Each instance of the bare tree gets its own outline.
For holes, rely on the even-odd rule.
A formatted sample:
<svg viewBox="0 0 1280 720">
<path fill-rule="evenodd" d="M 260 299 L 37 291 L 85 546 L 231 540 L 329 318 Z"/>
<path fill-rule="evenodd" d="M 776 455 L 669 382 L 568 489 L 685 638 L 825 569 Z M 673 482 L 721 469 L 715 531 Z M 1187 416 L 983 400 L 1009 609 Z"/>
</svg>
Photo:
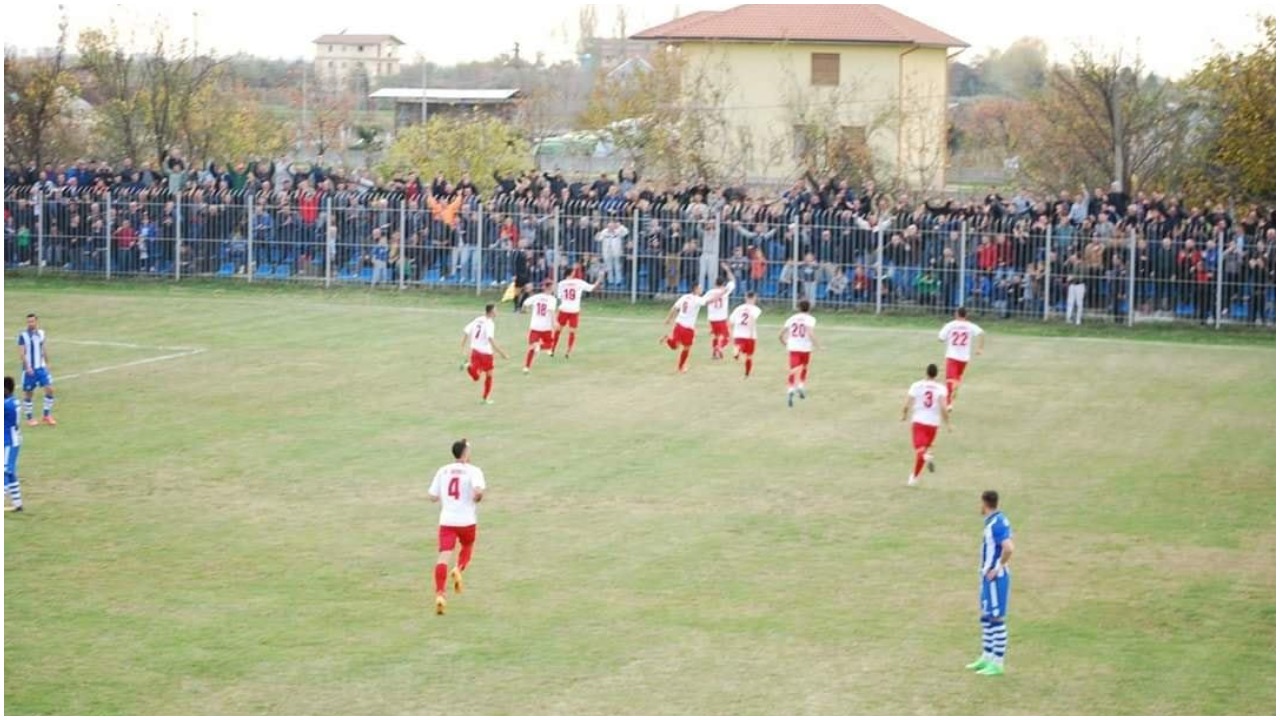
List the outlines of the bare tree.
<svg viewBox="0 0 1280 720">
<path fill-rule="evenodd" d="M 66 49 L 69 22 L 63 6 L 59 5 L 58 40 L 51 54 L 33 59 L 20 59 L 6 49 L 4 61 L 5 89 L 5 134 L 4 143 L 6 155 L 13 159 L 23 158 L 33 160 L 38 168 L 50 157 L 50 139 L 56 134 L 68 102 L 77 87 L 67 68 Z"/>
</svg>

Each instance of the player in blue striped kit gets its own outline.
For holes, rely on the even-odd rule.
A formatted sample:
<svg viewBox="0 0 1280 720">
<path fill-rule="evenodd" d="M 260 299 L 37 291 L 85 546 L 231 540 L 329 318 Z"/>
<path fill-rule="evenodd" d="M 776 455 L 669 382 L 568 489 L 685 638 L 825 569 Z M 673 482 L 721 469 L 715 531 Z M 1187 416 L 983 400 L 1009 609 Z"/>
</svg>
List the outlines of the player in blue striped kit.
<svg viewBox="0 0 1280 720">
<path fill-rule="evenodd" d="M 7 511 L 22 512 L 23 506 L 17 472 L 18 457 L 21 444 L 21 431 L 19 423 L 19 414 L 18 401 L 15 395 L 15 379 L 9 376 L 4 377 L 4 484 L 5 490 L 12 500 L 12 506 L 4 508 Z"/>
<path fill-rule="evenodd" d="M 34 426 L 42 423 L 52 426 L 57 424 L 52 414 L 54 403 L 54 392 L 50 367 L 48 362 L 45 331 L 38 327 L 38 317 L 33 313 L 29 313 L 26 320 L 27 328 L 18 335 L 17 342 L 23 365 L 23 404 L 28 425 Z M 33 390 L 41 386 L 44 390 L 43 416 L 41 422 L 33 418 Z"/>
<path fill-rule="evenodd" d="M 993 490 L 987 490 L 981 496 L 981 511 L 984 518 L 983 538 L 981 548 L 980 583 L 980 620 L 983 630 L 983 655 L 965 667 L 981 675 L 996 676 L 1004 674 L 1004 662 L 1008 638 L 1006 624 L 1011 578 L 1009 564 L 1014 551 L 1011 524 L 999 508 L 999 494 Z"/>
</svg>

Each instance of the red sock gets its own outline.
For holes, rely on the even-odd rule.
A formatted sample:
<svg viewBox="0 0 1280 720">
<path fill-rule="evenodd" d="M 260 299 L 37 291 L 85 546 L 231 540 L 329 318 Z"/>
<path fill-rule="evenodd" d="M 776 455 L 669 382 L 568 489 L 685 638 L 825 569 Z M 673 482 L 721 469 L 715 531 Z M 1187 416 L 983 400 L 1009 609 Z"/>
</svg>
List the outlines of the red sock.
<svg viewBox="0 0 1280 720">
<path fill-rule="evenodd" d="M 468 364 L 466 371 L 473 381 L 477 381 L 479 378 L 479 372 L 475 369 L 474 365 Z"/>
<path fill-rule="evenodd" d="M 572 353 L 576 343 L 576 332 L 570 332 L 566 354 L 570 354 Z"/>
<path fill-rule="evenodd" d="M 525 363 L 524 367 L 527 369 L 531 367 L 533 361 L 536 353 L 536 349 L 532 347 L 527 351 Z"/>
<path fill-rule="evenodd" d="M 690 353 L 690 347 L 684 347 L 681 351 L 680 357 L 679 358 L 678 369 L 684 369 L 685 365 Z"/>
<path fill-rule="evenodd" d="M 485 377 L 483 396 L 483 399 L 488 399 L 490 395 L 492 389 L 493 383 L 493 376 L 490 374 Z"/>
<path fill-rule="evenodd" d="M 462 545 L 457 565 L 458 569 L 465 571 L 468 566 L 469 566 L 474 545 Z"/>
<path fill-rule="evenodd" d="M 745 376 L 749 377 L 751 373 L 753 365 L 753 361 L 751 357 L 747 357 L 745 361 Z"/>
<path fill-rule="evenodd" d="M 801 384 L 805 383 L 807 380 L 807 365 L 805 366 L 801 366 L 800 371 L 800 375 L 799 380 Z"/>
<path fill-rule="evenodd" d="M 434 575 L 436 594 L 443 594 L 445 591 L 445 587 L 448 571 L 447 563 L 438 563 L 435 567 Z"/>
<path fill-rule="evenodd" d="M 925 457 L 926 449 L 916 449 L 916 458 L 913 472 L 913 476 L 918 477 L 925 464 Z"/>
</svg>

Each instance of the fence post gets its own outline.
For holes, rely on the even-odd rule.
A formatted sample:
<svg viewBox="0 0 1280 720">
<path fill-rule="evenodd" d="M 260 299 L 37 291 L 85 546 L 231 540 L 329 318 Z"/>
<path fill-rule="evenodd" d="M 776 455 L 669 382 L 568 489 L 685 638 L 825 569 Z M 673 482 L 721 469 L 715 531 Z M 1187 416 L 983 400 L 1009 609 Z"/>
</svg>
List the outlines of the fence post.
<svg viewBox="0 0 1280 720">
<path fill-rule="evenodd" d="M 1215 330 L 1220 329 L 1221 325 L 1223 294 L 1223 283 L 1222 276 L 1224 260 L 1224 256 L 1226 248 L 1226 233 L 1223 233 L 1220 237 L 1217 244 L 1217 253 L 1215 275 L 1215 280 L 1216 290 L 1214 312 L 1214 326 Z"/>
<path fill-rule="evenodd" d="M 407 193 L 400 194 L 400 217 L 399 230 L 400 238 L 397 257 L 398 271 L 398 282 L 399 288 L 402 292 L 406 288 L 405 277 L 405 270 L 407 262 Z"/>
<path fill-rule="evenodd" d="M 37 241 L 36 254 L 36 261 L 37 275 L 42 275 L 44 270 L 45 258 L 45 218 L 44 195 L 43 191 L 37 190 L 35 194 L 36 200 L 34 208 L 34 212 L 36 220 L 36 237 Z"/>
<path fill-rule="evenodd" d="M 1051 260 L 1052 246 L 1052 228 L 1046 234 L 1044 253 L 1044 266 L 1045 270 L 1044 274 L 1043 301 L 1044 305 L 1043 318 L 1045 322 L 1049 321 L 1052 307 L 1051 296 L 1051 284 L 1052 264 Z"/>
<path fill-rule="evenodd" d="M 254 232 L 255 224 L 253 194 L 246 191 L 245 198 L 248 221 L 246 225 L 246 268 L 247 282 L 252 283 L 256 270 L 256 261 L 254 243 Z"/>
<path fill-rule="evenodd" d="M 881 230 L 877 228 L 875 232 L 876 244 L 876 290 L 875 311 L 876 315 L 882 314 L 883 308 L 883 281 L 884 277 L 883 268 L 883 234 Z"/>
<path fill-rule="evenodd" d="M 179 248 L 175 247 L 174 266 L 174 279 L 176 282 L 181 280 L 181 254 Z M 157 242 L 157 247 L 149 249 L 149 253 L 153 258 L 159 249 Z M 175 238 L 179 236 L 180 232 L 175 225 Z M 224 237 L 220 241 L 225 245 L 229 239 Z M 175 208 L 177 207 L 175 203 Z"/>
<path fill-rule="evenodd" d="M 638 252 L 640 244 L 639 235 L 639 209 L 633 211 L 631 235 L 632 241 L 632 262 L 630 283 L 631 287 L 630 298 L 633 305 L 637 303 L 638 281 L 638 263 L 639 257 Z M 717 230 L 719 222 L 717 218 Z"/>
<path fill-rule="evenodd" d="M 967 255 L 968 223 L 966 219 L 961 223 L 960 235 L 960 239 L 958 251 L 958 269 L 959 275 L 957 285 L 955 302 L 957 307 L 964 307 L 965 303 L 966 295 Z"/>
<path fill-rule="evenodd" d="M 560 206 L 556 205 L 553 209 L 553 247 L 552 278 L 553 282 L 558 284 L 560 277 L 559 273 L 562 260 L 561 249 L 561 229 L 563 220 Z"/>
<path fill-rule="evenodd" d="M 1128 289 L 1127 296 L 1128 300 L 1127 327 L 1133 327 L 1135 320 L 1136 290 L 1136 230 L 1130 227 L 1128 244 L 1130 259 L 1128 277 Z"/>
<path fill-rule="evenodd" d="M 113 255 L 112 239 L 113 241 L 114 209 L 109 193 L 105 202 L 105 223 L 104 228 L 105 236 L 104 240 L 105 270 L 106 279 L 110 280 L 112 275 Z"/>
<path fill-rule="evenodd" d="M 485 237 L 484 227 L 485 213 L 483 205 L 481 203 L 476 212 L 477 216 L 476 229 L 475 251 L 472 266 L 472 270 L 475 276 L 474 280 L 475 284 L 476 295 L 480 296 L 482 292 L 484 247 L 483 244 Z"/>
<path fill-rule="evenodd" d="M 333 197 L 326 197 L 326 220 L 324 266 L 324 287 L 327 289 L 331 287 L 332 263 L 337 247 L 337 231 L 333 211 Z"/>
<path fill-rule="evenodd" d="M 175 220 L 174 224 L 175 232 L 175 236 L 174 257 L 175 267 L 180 267 L 182 260 L 183 236 L 182 230 L 183 220 L 183 198 L 182 193 L 180 190 L 175 196 Z"/>
<path fill-rule="evenodd" d="M 799 274 L 798 260 L 800 227 L 798 219 L 793 221 L 794 225 L 793 240 L 790 256 L 791 274 L 791 307 L 793 311 L 797 308 L 798 296 Z M 784 273 L 787 267 L 784 264 Z"/>
</svg>

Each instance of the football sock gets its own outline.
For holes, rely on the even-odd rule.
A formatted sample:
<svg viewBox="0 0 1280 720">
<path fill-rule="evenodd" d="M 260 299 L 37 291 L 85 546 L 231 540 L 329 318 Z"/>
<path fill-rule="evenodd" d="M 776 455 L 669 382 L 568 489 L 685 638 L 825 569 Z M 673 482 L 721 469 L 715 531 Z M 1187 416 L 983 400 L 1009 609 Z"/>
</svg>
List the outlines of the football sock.
<svg viewBox="0 0 1280 720">
<path fill-rule="evenodd" d="M 983 659 L 989 661 L 994 660 L 994 641 L 993 639 L 994 629 L 991 622 L 984 617 L 981 621 L 982 626 L 983 650 Z"/>
<path fill-rule="evenodd" d="M 752 369 L 753 365 L 753 361 L 749 356 L 745 361 L 745 376 L 750 376 Z"/>
<path fill-rule="evenodd" d="M 688 358 L 690 351 L 688 347 L 683 348 L 679 358 L 678 369 L 682 369 L 686 366 L 686 362 Z"/>
<path fill-rule="evenodd" d="M 946 383 L 948 394 L 948 402 L 953 402 L 955 398 L 956 390 L 955 382 L 952 380 L 948 380 Z"/>
<path fill-rule="evenodd" d="M 468 566 L 469 566 L 474 545 L 462 545 L 457 564 L 458 570 L 465 571 Z"/>
<path fill-rule="evenodd" d="M 22 502 L 20 484 L 15 474 L 5 473 L 5 490 L 10 496 L 14 507 L 22 507 Z"/>
<path fill-rule="evenodd" d="M 43 415 L 46 417 L 50 416 L 52 412 L 54 404 L 54 396 L 47 396 L 44 398 L 43 409 Z"/>
<path fill-rule="evenodd" d="M 479 373 L 473 364 L 467 364 L 466 371 L 473 381 L 477 381 L 479 378 Z"/>
<path fill-rule="evenodd" d="M 484 384 L 483 399 L 488 399 L 491 393 L 492 388 L 493 384 L 493 375 L 486 375 Z"/>
<path fill-rule="evenodd" d="M 923 450 L 917 450 L 914 468 L 913 472 L 913 476 L 919 477 L 923 468 L 926 463 Z"/>
<path fill-rule="evenodd" d="M 993 662 L 997 665 L 1003 665 L 1005 655 L 1007 647 L 1008 635 L 1006 624 L 1002 621 L 996 621 L 992 623 L 992 644 Z"/>
<path fill-rule="evenodd" d="M 445 586 L 448 573 L 448 567 L 446 563 L 437 563 L 434 570 L 435 589 L 437 594 L 443 594 L 445 591 Z"/>
<path fill-rule="evenodd" d="M 799 379 L 801 388 L 807 380 L 807 366 L 802 366 L 800 370 L 800 374 Z"/>
<path fill-rule="evenodd" d="M 576 332 L 570 332 L 568 342 L 566 353 L 570 355 L 573 351 L 576 343 Z"/>
<path fill-rule="evenodd" d="M 32 400 L 24 400 L 23 404 L 26 417 L 29 421 L 33 416 L 34 404 Z"/>
<path fill-rule="evenodd" d="M 536 353 L 536 348 L 531 347 L 527 352 L 524 366 L 526 369 L 531 367 Z"/>
</svg>

